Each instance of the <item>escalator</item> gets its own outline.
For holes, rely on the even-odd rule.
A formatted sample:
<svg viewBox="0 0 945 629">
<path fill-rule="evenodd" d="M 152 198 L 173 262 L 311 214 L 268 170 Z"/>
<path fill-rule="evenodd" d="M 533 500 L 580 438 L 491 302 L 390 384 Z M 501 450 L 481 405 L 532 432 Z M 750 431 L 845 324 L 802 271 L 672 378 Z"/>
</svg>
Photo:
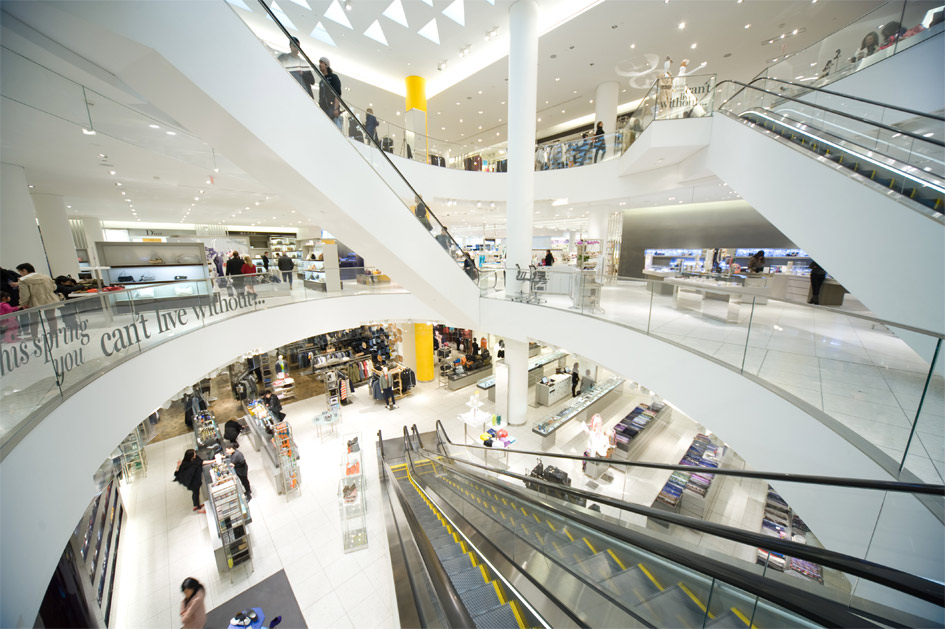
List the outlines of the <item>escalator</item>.
<svg viewBox="0 0 945 629">
<path fill-rule="evenodd" d="M 945 313 L 945 119 L 941 115 L 918 112 L 775 79 L 761 78 L 747 84 L 735 81 L 720 82 L 716 92 L 718 101 L 708 156 L 710 168 L 787 237 L 811 256 L 877 316 L 927 330 L 942 331 Z M 880 263 L 878 259 L 887 260 L 908 258 L 908 265 Z"/>
<path fill-rule="evenodd" d="M 817 559 L 825 566 L 892 589 L 909 603 L 901 609 L 860 601 L 856 597 L 809 588 L 767 566 L 750 565 L 694 552 L 663 537 L 643 535 L 605 515 L 524 488 L 523 477 L 465 457 L 474 446 L 454 446 L 440 427 L 436 433 L 406 433 L 402 438 L 379 441 L 380 468 L 388 475 L 388 491 L 405 510 L 411 511 L 418 526 L 408 532 L 419 546 L 429 544 L 434 550 L 436 566 L 426 564 L 423 569 L 432 579 L 439 570 L 447 576 L 449 594 L 461 602 L 473 626 L 509 627 L 574 625 L 581 626 L 701 627 L 874 626 L 941 626 L 945 620 L 941 584 L 893 569 L 821 549 L 791 548 L 792 554 Z M 637 506 L 631 508 L 682 526 L 739 537 L 742 543 L 775 553 L 800 544 L 749 533 L 727 531 L 717 525 Z M 589 491 L 564 489 L 590 501 L 611 505 L 620 502 Z M 416 601 L 424 589 L 413 584 L 411 596 L 398 594 L 404 626 L 404 601 Z M 942 496 L 942 486 L 909 486 L 911 490 Z M 397 574 L 394 548 L 406 547 L 403 534 L 391 539 L 392 559 Z M 911 614 L 923 605 L 931 612 L 922 617 Z"/>
</svg>

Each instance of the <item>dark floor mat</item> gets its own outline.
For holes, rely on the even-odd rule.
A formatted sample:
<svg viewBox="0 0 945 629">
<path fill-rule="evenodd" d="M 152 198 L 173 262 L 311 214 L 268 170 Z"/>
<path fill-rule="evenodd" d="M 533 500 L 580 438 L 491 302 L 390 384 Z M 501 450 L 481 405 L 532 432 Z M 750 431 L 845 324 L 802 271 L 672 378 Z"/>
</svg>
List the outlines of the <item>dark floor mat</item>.
<svg viewBox="0 0 945 629">
<path fill-rule="evenodd" d="M 263 581 L 232 598 L 207 613 L 207 627 L 211 629 L 225 629 L 233 617 L 242 610 L 255 607 L 261 608 L 265 615 L 264 623 L 267 627 L 276 616 L 282 616 L 282 627 L 297 629 L 308 629 L 284 570 L 281 570 Z"/>
</svg>

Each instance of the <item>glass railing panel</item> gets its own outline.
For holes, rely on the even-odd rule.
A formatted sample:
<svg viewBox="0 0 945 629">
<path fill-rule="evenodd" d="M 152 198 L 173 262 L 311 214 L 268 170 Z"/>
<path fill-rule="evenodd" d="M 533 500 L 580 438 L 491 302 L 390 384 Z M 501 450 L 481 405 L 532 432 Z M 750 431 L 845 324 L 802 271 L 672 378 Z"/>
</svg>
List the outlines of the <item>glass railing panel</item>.
<svg viewBox="0 0 945 629">
<path fill-rule="evenodd" d="M 690 75 L 659 78 L 643 98 L 620 131 L 619 145 L 621 154 L 629 148 L 653 120 L 685 119 L 712 115 L 717 103 L 716 84 L 716 75 Z"/>
<path fill-rule="evenodd" d="M 906 415 L 914 421 L 902 463 L 905 470 L 913 474 L 926 483 L 945 483 L 945 377 L 945 360 L 941 339 L 932 351 L 934 362 L 925 375 L 920 372 L 922 364 L 916 364 L 912 371 L 901 370 L 887 375 L 887 379 Z"/>
</svg>

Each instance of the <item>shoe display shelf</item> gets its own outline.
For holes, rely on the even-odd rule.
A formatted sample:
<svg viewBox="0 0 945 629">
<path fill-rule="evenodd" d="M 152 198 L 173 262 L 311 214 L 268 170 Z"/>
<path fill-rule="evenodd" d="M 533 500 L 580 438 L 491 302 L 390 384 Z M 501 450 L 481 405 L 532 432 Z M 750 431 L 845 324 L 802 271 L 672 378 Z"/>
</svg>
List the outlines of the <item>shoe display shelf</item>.
<svg viewBox="0 0 945 629">
<path fill-rule="evenodd" d="M 368 544 L 367 532 L 365 487 L 362 469 L 362 454 L 359 432 L 342 436 L 346 451 L 342 459 L 342 476 L 339 480 L 338 491 L 339 504 L 341 513 L 344 552 L 347 553 L 366 548 Z"/>
</svg>

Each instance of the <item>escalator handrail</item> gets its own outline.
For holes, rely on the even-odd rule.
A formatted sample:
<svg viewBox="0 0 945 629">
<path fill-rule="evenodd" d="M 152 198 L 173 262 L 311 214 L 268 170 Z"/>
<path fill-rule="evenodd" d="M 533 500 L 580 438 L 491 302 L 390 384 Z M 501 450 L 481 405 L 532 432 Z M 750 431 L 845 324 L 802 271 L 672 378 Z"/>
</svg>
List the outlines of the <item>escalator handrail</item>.
<svg viewBox="0 0 945 629">
<path fill-rule="evenodd" d="M 945 148 L 945 142 L 934 138 L 929 138 L 858 116 L 782 94 L 735 80 L 725 80 L 717 84 L 717 88 L 726 83 L 730 83 L 739 86 L 743 89 L 750 89 L 765 93 L 777 98 L 791 101 L 868 125 L 912 138 L 919 141 Z M 718 106 L 720 112 L 725 104 L 732 100 L 733 95 Z"/>
<path fill-rule="evenodd" d="M 452 463 L 444 463 L 442 455 L 426 450 L 419 450 L 421 454 L 433 460 L 440 456 L 438 463 L 463 475 L 454 465 L 459 463 L 551 489 L 641 515 L 740 543 L 765 549 L 812 562 L 876 583 L 942 607 L 945 606 L 945 594 L 940 583 L 893 568 L 841 553 L 776 538 L 665 511 L 630 503 L 603 495 L 545 481 L 541 479 L 522 475 L 486 465 L 447 456 Z M 485 476 L 476 476 L 476 480 L 513 495 L 518 499 L 534 502 L 560 515 L 581 521 L 582 525 L 597 529 L 628 544 L 642 546 L 637 537 L 624 527 L 616 527 L 613 531 L 601 529 L 596 518 L 587 516 L 578 518 L 579 513 L 563 512 L 563 508 L 534 495 L 528 495 L 525 490 L 495 481 Z"/>
<path fill-rule="evenodd" d="M 752 85 L 757 81 L 773 81 L 811 91 L 821 92 L 829 95 L 836 96 L 906 113 L 916 116 L 927 118 L 939 121 L 945 121 L 945 116 L 927 113 L 886 103 L 882 103 L 857 96 L 846 94 L 823 88 L 808 85 L 804 85 L 790 81 L 769 77 L 758 77 L 750 81 L 748 85 Z"/>
<path fill-rule="evenodd" d="M 427 566 L 429 576 L 451 627 L 471 627 L 475 626 L 469 613 L 443 567 L 432 545 L 412 509 L 407 506 L 406 497 L 398 482 L 391 482 L 389 485 L 398 497 L 412 535 L 425 565 Z M 385 461 L 385 467 L 390 479 L 394 477 Z"/>
<path fill-rule="evenodd" d="M 699 471 L 716 475 L 723 475 L 781 482 L 792 482 L 828 486 L 832 486 L 927 495 L 945 496 L 945 485 L 940 485 L 826 476 L 702 467 L 630 461 L 545 452 L 520 450 L 508 448 L 504 449 L 511 453 L 539 457 L 551 457 L 577 461 L 599 463 L 621 467 L 634 467 L 674 471 L 693 472 Z M 441 432 L 447 443 L 456 447 L 493 451 L 491 447 L 461 443 L 453 443 L 439 418 L 436 422 L 436 429 Z"/>
<path fill-rule="evenodd" d="M 310 67 L 315 74 L 331 92 L 349 115 L 349 125 L 352 119 L 361 130 L 364 136 L 368 138 L 378 150 L 381 156 L 400 177 L 402 181 L 426 208 L 427 211 L 442 228 L 446 225 L 436 217 L 429 205 L 424 202 L 422 196 L 414 189 L 412 185 L 396 166 L 381 146 L 378 140 L 368 133 L 366 128 L 349 107 L 340 94 L 334 91 L 333 87 L 328 83 L 316 64 L 312 62 L 299 43 L 297 47 L 301 56 Z M 264 0 L 258 0 L 259 3 L 281 31 L 288 41 L 292 42 L 296 40 L 276 16 Z M 471 257 L 458 243 L 449 231 L 445 230 L 448 238 L 470 263 L 478 276 L 478 269 L 473 262 Z"/>
</svg>

